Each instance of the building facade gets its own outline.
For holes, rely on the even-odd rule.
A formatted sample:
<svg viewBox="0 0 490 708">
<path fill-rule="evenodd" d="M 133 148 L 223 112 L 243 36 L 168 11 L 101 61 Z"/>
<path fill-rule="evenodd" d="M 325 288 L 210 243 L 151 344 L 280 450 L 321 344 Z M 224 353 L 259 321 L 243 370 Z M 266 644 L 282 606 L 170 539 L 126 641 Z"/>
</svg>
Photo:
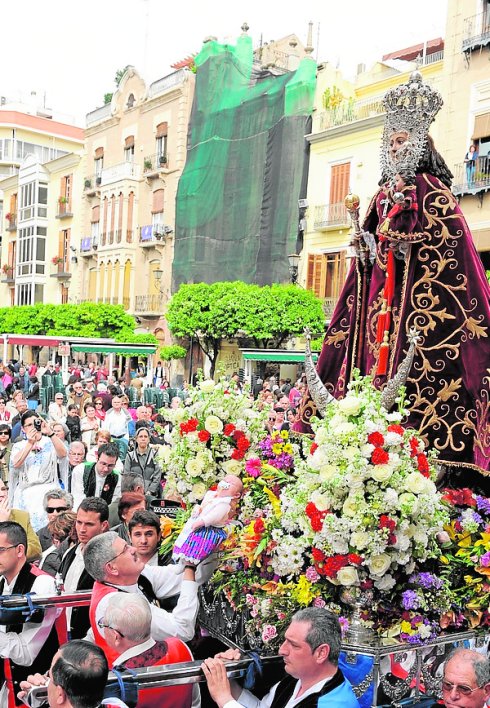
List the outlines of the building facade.
<svg viewBox="0 0 490 708">
<path fill-rule="evenodd" d="M 88 114 L 85 135 L 86 173 L 83 183 L 83 220 L 78 254 L 80 271 L 79 288 L 73 295 L 80 300 L 120 304 L 141 321 L 141 331 L 153 331 L 162 342 L 168 337 L 162 317 L 170 292 L 175 216 L 175 197 L 179 178 L 185 163 L 187 131 L 194 89 L 194 74 L 186 69 L 181 69 L 147 86 L 134 68 L 128 67 L 110 103 Z"/>
</svg>

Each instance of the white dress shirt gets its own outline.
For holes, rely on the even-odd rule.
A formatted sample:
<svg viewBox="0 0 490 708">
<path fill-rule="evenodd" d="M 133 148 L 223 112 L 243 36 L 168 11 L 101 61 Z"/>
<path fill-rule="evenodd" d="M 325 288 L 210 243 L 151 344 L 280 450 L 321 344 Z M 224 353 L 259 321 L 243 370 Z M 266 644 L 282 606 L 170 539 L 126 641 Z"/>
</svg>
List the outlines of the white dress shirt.
<svg viewBox="0 0 490 708">
<path fill-rule="evenodd" d="M 71 490 L 74 500 L 73 510 L 76 511 L 82 501 L 86 496 L 84 492 L 83 478 L 85 469 L 85 463 L 80 464 L 75 466 L 72 472 Z M 106 477 L 98 474 L 96 467 L 95 469 L 95 482 L 96 484 L 94 496 L 99 497 L 103 489 L 105 483 Z M 118 499 L 121 495 L 121 477 L 119 476 L 113 495 L 113 500 Z"/>
<path fill-rule="evenodd" d="M 257 698 L 247 690 L 244 689 L 237 700 L 228 701 L 222 708 L 270 708 L 274 699 L 276 689 L 279 684 L 277 683 L 271 689 L 261 700 Z M 313 693 L 319 692 L 330 678 L 326 678 L 316 683 L 298 697 L 297 695 L 301 685 L 301 680 L 297 681 L 292 695 L 288 702 L 281 708 L 292 708 L 302 701 L 308 696 Z"/>
</svg>

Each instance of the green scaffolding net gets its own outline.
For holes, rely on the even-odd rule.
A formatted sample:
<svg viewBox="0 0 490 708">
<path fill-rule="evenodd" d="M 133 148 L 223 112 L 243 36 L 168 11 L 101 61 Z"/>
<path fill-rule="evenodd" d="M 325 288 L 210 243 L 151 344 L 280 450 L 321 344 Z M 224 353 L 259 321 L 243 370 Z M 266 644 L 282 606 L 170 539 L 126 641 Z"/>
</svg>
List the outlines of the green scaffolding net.
<svg viewBox="0 0 490 708">
<path fill-rule="evenodd" d="M 254 67 L 251 38 L 242 35 L 235 46 L 207 42 L 195 60 L 197 68 L 196 86 L 189 130 L 187 161 L 178 186 L 173 279 L 175 288 L 183 282 L 209 282 L 235 280 L 261 284 L 286 281 L 288 277 L 287 255 L 296 251 L 298 234 L 298 199 L 305 195 L 308 150 L 305 139 L 313 104 L 316 76 L 316 63 L 310 58 L 302 59 L 296 71 L 275 76 Z"/>
</svg>

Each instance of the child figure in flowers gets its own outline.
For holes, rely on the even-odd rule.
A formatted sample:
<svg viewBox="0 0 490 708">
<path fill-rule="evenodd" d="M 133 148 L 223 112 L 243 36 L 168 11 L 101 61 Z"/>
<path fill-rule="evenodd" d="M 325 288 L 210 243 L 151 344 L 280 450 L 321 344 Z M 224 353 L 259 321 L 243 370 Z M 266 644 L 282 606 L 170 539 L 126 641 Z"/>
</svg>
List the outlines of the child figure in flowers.
<svg viewBox="0 0 490 708">
<path fill-rule="evenodd" d="M 193 509 L 190 517 L 182 529 L 175 543 L 172 558 L 176 564 L 175 569 L 176 574 L 182 573 L 186 565 L 196 566 L 220 546 L 227 536 L 224 526 L 236 516 L 237 503 L 243 492 L 243 485 L 240 479 L 234 475 L 226 475 L 219 483 L 216 491 L 207 491 L 200 505 L 196 504 Z"/>
</svg>

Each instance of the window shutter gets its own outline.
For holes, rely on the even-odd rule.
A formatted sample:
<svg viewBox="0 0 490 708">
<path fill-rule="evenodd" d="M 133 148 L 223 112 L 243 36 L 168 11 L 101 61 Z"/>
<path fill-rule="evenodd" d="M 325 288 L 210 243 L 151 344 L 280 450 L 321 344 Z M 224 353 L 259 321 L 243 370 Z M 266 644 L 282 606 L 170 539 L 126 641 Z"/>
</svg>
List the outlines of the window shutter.
<svg viewBox="0 0 490 708">
<path fill-rule="evenodd" d="M 100 205 L 99 205 L 92 207 L 91 222 L 91 223 L 95 223 L 100 221 Z"/>
<path fill-rule="evenodd" d="M 332 166 L 331 171 L 330 194 L 329 204 L 334 204 L 343 203 L 345 196 L 349 193 L 350 173 L 350 163 L 344 163 L 342 164 Z"/>
<path fill-rule="evenodd" d="M 102 147 L 100 147 L 95 150 L 94 158 L 95 160 L 102 159 L 104 156 L 104 148 Z"/>
<path fill-rule="evenodd" d="M 127 136 L 125 140 L 125 149 L 131 148 L 134 147 L 135 143 L 134 136 Z"/>
<path fill-rule="evenodd" d="M 160 138 L 167 137 L 168 133 L 168 123 L 166 122 L 161 122 L 163 123 L 159 123 L 156 127 L 156 138 Z"/>
<path fill-rule="evenodd" d="M 317 255 L 309 254 L 307 268 L 307 276 L 306 289 L 313 291 L 316 296 L 322 298 L 325 296 L 325 280 L 324 276 L 325 272 L 325 259 L 323 255 L 319 254 Z"/>
<path fill-rule="evenodd" d="M 10 195 L 10 213 L 11 213 L 15 214 L 17 210 L 17 193 Z"/>
<path fill-rule="evenodd" d="M 164 189 L 160 189 L 153 192 L 153 199 L 152 214 L 159 213 L 163 213 L 164 209 Z"/>
<path fill-rule="evenodd" d="M 473 130 L 472 140 L 477 140 L 483 138 L 488 138 L 490 135 L 490 112 L 481 115 L 475 116 L 474 131 Z"/>
</svg>

